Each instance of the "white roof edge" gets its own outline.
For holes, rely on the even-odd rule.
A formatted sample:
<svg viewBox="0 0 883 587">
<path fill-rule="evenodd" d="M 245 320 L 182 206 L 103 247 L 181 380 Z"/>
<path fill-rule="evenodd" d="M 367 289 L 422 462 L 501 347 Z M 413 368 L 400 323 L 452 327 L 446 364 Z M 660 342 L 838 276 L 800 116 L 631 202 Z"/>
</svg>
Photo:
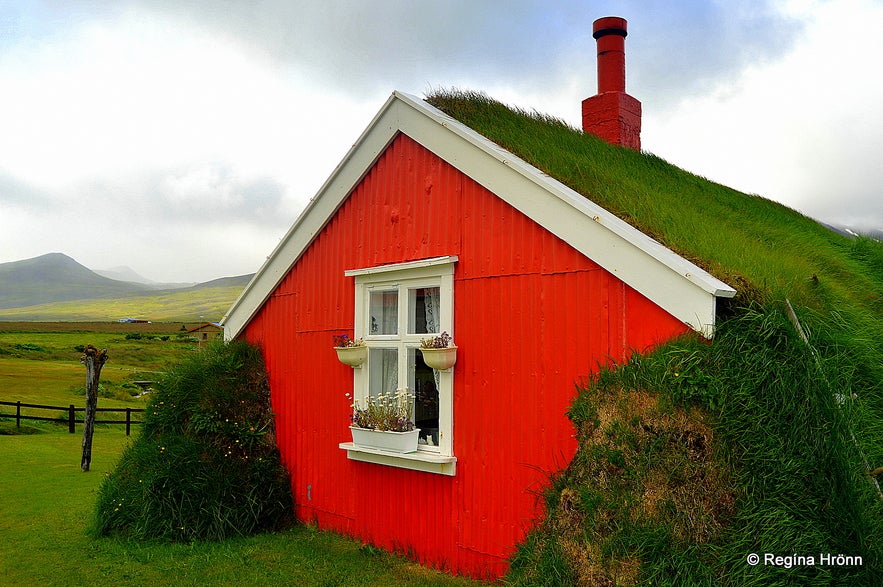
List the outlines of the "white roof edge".
<svg viewBox="0 0 883 587">
<path fill-rule="evenodd" d="M 236 338 L 286 275 L 292 266 L 391 141 L 401 132 L 419 130 L 401 127 L 418 124 L 419 118 L 428 119 L 481 151 L 534 185 L 583 217 L 582 228 L 593 225 L 616 237 L 657 262 L 710 297 L 711 315 L 706 311 L 704 318 L 685 310 L 673 313 L 694 329 L 709 337 L 713 331 L 713 299 L 734 297 L 736 290 L 580 194 L 419 98 L 403 92 L 394 91 L 329 176 L 222 319 L 226 339 Z M 415 119 L 395 110 L 398 104 L 405 105 L 420 116 Z M 547 223 L 539 223 L 567 242 L 571 242 Z M 612 269 L 615 275 L 632 285 L 618 270 Z M 518 208 L 536 221 L 529 210 Z"/>
<path fill-rule="evenodd" d="M 235 338 L 285 276 L 301 251 L 285 265 L 284 271 L 280 266 L 280 252 L 289 247 L 293 236 L 318 205 L 321 196 L 352 158 L 371 131 L 386 112 L 396 100 L 397 94 L 393 92 L 331 173 L 268 257 L 220 321 L 221 326 L 225 326 L 225 340 Z M 247 302 L 251 302 L 248 316 L 239 317 L 229 330 L 226 326 L 230 317 Z M 310 234 L 309 242 L 318 233 Z"/>
<path fill-rule="evenodd" d="M 494 143 L 482 135 L 421 99 L 407 93 L 392 92 L 397 96 L 414 108 L 424 112 L 441 124 L 474 144 L 507 166 L 539 184 L 583 214 L 629 242 L 716 297 L 733 297 L 737 291 L 727 284 L 629 224 L 617 216 L 530 164 Z"/>
</svg>

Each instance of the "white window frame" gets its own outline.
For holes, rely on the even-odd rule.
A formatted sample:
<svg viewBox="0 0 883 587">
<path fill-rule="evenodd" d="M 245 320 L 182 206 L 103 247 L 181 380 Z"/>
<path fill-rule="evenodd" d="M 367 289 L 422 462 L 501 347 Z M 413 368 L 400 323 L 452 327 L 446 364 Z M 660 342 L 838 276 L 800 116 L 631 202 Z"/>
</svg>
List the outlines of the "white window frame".
<svg viewBox="0 0 883 587">
<path fill-rule="evenodd" d="M 363 339 L 369 348 L 395 346 L 400 349 L 419 347 L 420 338 L 427 338 L 427 334 L 407 334 L 408 296 L 402 294 L 413 288 L 439 287 L 439 332 L 447 332 L 454 340 L 453 317 L 453 275 L 458 256 L 444 256 L 402 263 L 348 270 L 343 273 L 348 277 L 355 277 L 355 314 L 354 337 Z M 437 446 L 420 445 L 415 453 L 401 454 L 358 446 L 350 442 L 340 443 L 340 448 L 346 451 L 349 459 L 453 476 L 456 469 L 456 458 L 453 451 L 453 387 L 454 368 L 439 372 L 439 437 Z M 368 330 L 370 291 L 393 288 L 398 289 L 398 334 L 394 336 L 386 335 L 371 335 Z M 353 396 L 364 406 L 369 394 L 369 361 L 359 369 L 353 369 Z M 408 362 L 399 360 L 399 381 L 408 381 Z"/>
</svg>

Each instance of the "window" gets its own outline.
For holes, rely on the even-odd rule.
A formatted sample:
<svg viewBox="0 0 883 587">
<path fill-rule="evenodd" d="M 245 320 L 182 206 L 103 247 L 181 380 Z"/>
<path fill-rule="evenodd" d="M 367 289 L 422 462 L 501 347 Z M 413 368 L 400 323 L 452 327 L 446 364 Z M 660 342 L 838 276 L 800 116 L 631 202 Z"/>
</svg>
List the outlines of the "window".
<svg viewBox="0 0 883 587">
<path fill-rule="evenodd" d="M 420 430 L 418 452 L 404 455 L 383 454 L 347 443 L 340 444 L 348 453 L 348 458 L 445 474 L 453 475 L 456 460 L 453 456 L 452 422 L 453 370 L 446 372 L 435 371 L 424 363 L 419 347 L 421 339 L 447 331 L 453 338 L 453 269 L 458 257 L 449 256 L 398 264 L 346 271 L 345 275 L 355 277 L 356 299 L 354 335 L 365 340 L 368 350 L 368 359 L 363 368 L 354 370 L 354 397 L 364 404 L 368 397 L 404 389 L 414 395 L 413 421 Z"/>
</svg>

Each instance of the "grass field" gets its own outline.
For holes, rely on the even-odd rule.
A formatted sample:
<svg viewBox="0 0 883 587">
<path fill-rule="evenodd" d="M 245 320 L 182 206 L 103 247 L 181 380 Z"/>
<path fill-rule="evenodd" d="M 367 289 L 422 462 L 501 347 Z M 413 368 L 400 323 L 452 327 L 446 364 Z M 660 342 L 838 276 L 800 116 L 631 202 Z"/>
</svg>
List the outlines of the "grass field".
<svg viewBox="0 0 883 587">
<path fill-rule="evenodd" d="M 84 402 L 85 368 L 79 361 L 83 345 L 89 344 L 108 350 L 109 359 L 102 372 L 99 407 L 144 407 L 146 399 L 135 397 L 141 389 L 132 382 L 150 380 L 168 364 L 197 349 L 197 343 L 182 331 L 183 323 L 147 324 L 96 323 L 0 323 L 0 401 L 17 401 L 34 404 L 83 407 Z M 23 413 L 50 417 L 46 412 L 23 409 Z M 0 411 L 8 413 L 12 408 L 5 406 Z"/>
<path fill-rule="evenodd" d="M 0 320 L 39 321 L 63 320 L 68 321 L 108 321 L 128 317 L 136 317 L 150 320 L 156 322 L 191 321 L 215 322 L 220 320 L 241 292 L 242 286 L 219 285 L 190 290 L 172 291 L 149 295 L 136 295 L 127 297 L 59 302 L 6 309 L 0 309 Z"/>
<path fill-rule="evenodd" d="M 151 542 L 133 543 L 110 539 L 91 539 L 86 534 L 102 477 L 113 469 L 128 440 L 122 426 L 98 425 L 93 439 L 91 472 L 80 472 L 82 434 L 68 434 L 66 427 L 42 422 L 25 428 L 35 434 L 16 434 L 15 423 L 0 418 L 0 450 L 5 464 L 0 470 L 0 585 L 301 585 L 305 586 L 358 585 L 464 586 L 480 584 L 433 571 L 359 543 L 299 525 L 284 532 L 225 541 L 170 544 Z M 85 404 L 76 389 L 84 384 L 85 374 L 76 345 L 91 344 L 107 349 L 111 359 L 102 372 L 101 382 L 113 391 L 128 395 L 127 381 L 146 376 L 196 348 L 196 343 L 176 338 L 181 324 L 0 324 L 0 400 L 58 405 Z M 99 407 L 143 406 L 143 397 L 99 397 Z"/>
</svg>

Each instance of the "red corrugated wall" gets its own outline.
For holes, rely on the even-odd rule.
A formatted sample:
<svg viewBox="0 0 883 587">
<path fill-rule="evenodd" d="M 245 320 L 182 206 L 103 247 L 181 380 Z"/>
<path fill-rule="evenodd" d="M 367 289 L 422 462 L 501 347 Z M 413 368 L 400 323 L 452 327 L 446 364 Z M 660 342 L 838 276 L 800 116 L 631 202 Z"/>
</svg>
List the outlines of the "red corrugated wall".
<svg viewBox="0 0 883 587">
<path fill-rule="evenodd" d="M 399 134 L 313 242 L 245 330 L 246 339 L 262 344 L 269 372 L 280 450 L 291 474 L 297 517 L 382 547 L 414 555 L 425 564 L 477 577 L 499 577 L 507 568 L 507 558 L 543 510 L 538 491 L 547 484 L 548 475 L 565 467 L 575 452 L 574 430 L 565 413 L 575 394 L 575 382 L 611 358 L 621 361 L 630 349 L 641 349 L 687 330 L 685 326 L 574 249 L 409 138 Z M 354 279 L 344 277 L 344 270 L 444 255 L 459 255 L 454 276 L 454 330 L 459 351 L 454 373 L 454 452 L 458 459 L 456 475 L 451 477 L 347 460 L 338 443 L 349 441 L 349 403 L 344 393 L 352 391 L 352 369 L 337 362 L 331 335 L 354 330 Z"/>
</svg>

